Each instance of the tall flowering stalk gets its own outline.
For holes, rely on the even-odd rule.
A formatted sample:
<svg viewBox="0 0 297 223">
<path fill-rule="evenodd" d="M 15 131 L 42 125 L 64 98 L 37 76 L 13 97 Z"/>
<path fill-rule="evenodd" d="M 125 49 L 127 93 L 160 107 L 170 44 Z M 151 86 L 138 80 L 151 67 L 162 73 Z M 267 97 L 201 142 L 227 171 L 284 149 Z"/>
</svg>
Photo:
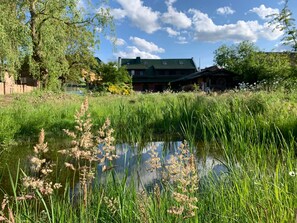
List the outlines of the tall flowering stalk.
<svg viewBox="0 0 297 223">
<path fill-rule="evenodd" d="M 198 177 L 196 164 L 194 155 L 189 152 L 188 144 L 184 143 L 179 148 L 177 154 L 169 159 L 169 164 L 167 168 L 170 178 L 175 188 L 173 192 L 173 197 L 177 204 L 176 206 L 172 206 L 168 211 L 168 213 L 176 215 L 181 216 L 185 219 L 190 218 L 195 216 L 195 209 L 197 209 L 196 204 L 198 200 L 195 195 L 198 189 Z"/>
<path fill-rule="evenodd" d="M 48 174 L 52 173 L 53 164 L 45 159 L 45 155 L 48 151 L 49 150 L 46 142 L 44 142 L 45 138 L 45 133 L 43 129 L 42 129 L 39 136 L 39 141 L 34 148 L 34 154 L 31 158 L 30 160 L 31 166 L 31 170 L 33 174 L 33 176 L 25 176 L 23 179 L 23 184 L 25 188 L 30 188 L 34 190 L 39 190 L 41 194 L 45 195 L 49 195 L 53 193 L 54 189 L 57 189 L 61 187 L 61 183 L 53 183 L 50 179 Z"/>
<path fill-rule="evenodd" d="M 173 198 L 176 202 L 176 205 L 171 207 L 166 211 L 169 213 L 178 216 L 180 216 L 184 219 L 194 217 L 195 215 L 196 204 L 198 201 L 197 197 L 195 196 L 198 189 L 198 175 L 197 171 L 196 162 L 194 155 L 190 153 L 189 148 L 186 142 L 183 142 L 179 147 L 175 155 L 172 155 L 162 170 L 162 180 L 164 184 L 165 188 L 163 189 L 168 190 L 173 189 L 172 194 Z M 162 167 L 161 162 L 155 147 L 153 147 L 149 152 L 151 159 L 147 161 L 150 165 L 149 171 L 156 171 Z M 160 189 L 158 185 L 155 185 L 154 192 L 155 198 L 158 206 L 160 200 Z"/>
<path fill-rule="evenodd" d="M 79 111 L 76 112 L 75 117 L 75 131 L 64 130 L 67 135 L 72 139 L 71 143 L 71 147 L 67 149 L 62 150 L 58 151 L 71 159 L 71 161 L 65 163 L 65 166 L 70 169 L 79 174 L 80 184 L 80 188 L 83 194 L 83 202 L 86 207 L 87 204 L 89 188 L 88 185 L 91 183 L 95 176 L 96 168 L 96 164 L 103 164 L 103 170 L 107 169 L 105 163 L 105 159 L 112 160 L 118 157 L 115 154 L 115 147 L 113 146 L 114 138 L 112 137 L 113 129 L 110 128 L 110 122 L 108 118 L 103 126 L 99 131 L 99 136 L 95 137 L 92 132 L 92 121 L 90 115 L 88 112 L 89 106 L 88 99 L 86 98 Z M 98 147 L 99 144 L 103 145 L 101 151 Z"/>
</svg>

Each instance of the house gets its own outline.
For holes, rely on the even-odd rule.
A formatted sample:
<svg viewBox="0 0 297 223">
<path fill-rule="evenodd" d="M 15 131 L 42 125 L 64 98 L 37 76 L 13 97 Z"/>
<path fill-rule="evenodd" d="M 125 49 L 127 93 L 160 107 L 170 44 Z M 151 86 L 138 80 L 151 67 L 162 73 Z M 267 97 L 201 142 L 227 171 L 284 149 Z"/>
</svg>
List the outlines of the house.
<svg viewBox="0 0 297 223">
<path fill-rule="evenodd" d="M 222 91 L 228 89 L 234 88 L 238 83 L 237 79 L 238 75 L 232 72 L 220 67 L 216 66 L 212 66 L 201 70 L 202 71 L 195 72 L 184 77 L 171 81 L 171 85 L 174 90 L 192 90 L 194 85 L 198 85 L 201 90 L 205 91 L 209 89 L 209 90 Z"/>
<path fill-rule="evenodd" d="M 125 66 L 132 78 L 133 89 L 136 91 L 163 91 L 169 88 L 169 83 L 174 80 L 184 77 L 197 71 L 193 58 L 187 59 L 143 59 L 139 57 L 134 58 L 119 58 L 119 66 Z"/>
</svg>

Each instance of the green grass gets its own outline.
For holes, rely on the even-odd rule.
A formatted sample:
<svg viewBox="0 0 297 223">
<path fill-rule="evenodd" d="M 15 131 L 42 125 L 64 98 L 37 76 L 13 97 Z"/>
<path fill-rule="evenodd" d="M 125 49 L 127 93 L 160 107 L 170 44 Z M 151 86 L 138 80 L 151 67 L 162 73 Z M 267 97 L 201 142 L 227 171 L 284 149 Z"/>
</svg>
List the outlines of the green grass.
<svg viewBox="0 0 297 223">
<path fill-rule="evenodd" d="M 94 125 L 94 130 L 99 128 L 107 117 L 111 119 L 113 128 L 116 129 L 116 139 L 120 142 L 132 142 L 147 141 L 157 138 L 173 137 L 193 141 L 210 140 L 214 139 L 219 141 L 228 140 L 236 133 L 236 137 L 248 141 L 262 141 L 279 140 L 271 138 L 274 132 L 280 132 L 287 140 L 292 136 L 297 137 L 297 98 L 295 93 L 288 94 L 280 92 L 230 93 L 214 96 L 208 96 L 196 93 L 137 94 L 129 96 L 119 96 L 113 95 L 94 97 L 90 96 L 90 110 Z M 74 124 L 73 115 L 83 101 L 83 97 L 71 95 L 50 93 L 36 93 L 31 95 L 15 96 L 14 100 L 0 110 L 0 143 L 36 136 L 42 127 L 48 134 L 54 137 L 63 136 L 62 129 L 69 128 Z M 228 137 L 223 140 L 220 135 Z"/>
<path fill-rule="evenodd" d="M 141 142 L 151 140 L 169 138 L 187 139 L 194 146 L 203 140 L 206 148 L 215 147 L 223 153 L 224 162 L 230 170 L 230 174 L 225 174 L 219 181 L 213 180 L 210 174 L 207 187 L 201 187 L 192 195 L 198 198 L 197 207 L 194 217 L 185 219 L 181 216 L 175 216 L 166 212 L 170 207 L 178 204 L 171 194 L 178 189 L 173 185 L 163 188 L 159 197 L 152 191 L 146 191 L 141 195 L 133 185 L 126 185 L 126 178 L 118 180 L 116 171 L 107 172 L 107 182 L 94 185 L 86 208 L 82 202 L 73 203 L 70 198 L 71 180 L 60 174 L 63 170 L 57 168 L 56 181 L 64 177 L 64 187 L 49 197 L 39 196 L 32 200 L 16 201 L 23 190 L 20 180 L 21 171 L 10 172 L 11 198 L 9 205 L 17 222 L 209 222 L 294 222 L 296 218 L 297 198 L 297 176 L 290 176 L 291 171 L 297 172 L 297 153 L 296 149 L 297 125 L 297 93 L 269 92 L 260 92 L 252 92 L 227 93 L 219 95 L 206 95 L 195 93 L 137 94 L 129 96 L 111 96 L 89 97 L 90 111 L 94 124 L 94 134 L 102 124 L 106 117 L 110 117 L 118 142 Z M 83 97 L 52 93 L 32 95 L 18 96 L 0 112 L 1 122 L 0 138 L 3 142 L 11 140 L 18 141 L 30 136 L 35 142 L 40 128 L 44 128 L 48 138 L 62 136 L 62 129 L 73 129 L 74 123 L 73 115 L 83 101 Z M 105 196 L 114 201 L 114 210 L 105 200 Z M 4 174 L 0 173 L 0 187 L 7 179 L 3 179 Z M 3 213 L 8 216 L 7 208 Z"/>
</svg>

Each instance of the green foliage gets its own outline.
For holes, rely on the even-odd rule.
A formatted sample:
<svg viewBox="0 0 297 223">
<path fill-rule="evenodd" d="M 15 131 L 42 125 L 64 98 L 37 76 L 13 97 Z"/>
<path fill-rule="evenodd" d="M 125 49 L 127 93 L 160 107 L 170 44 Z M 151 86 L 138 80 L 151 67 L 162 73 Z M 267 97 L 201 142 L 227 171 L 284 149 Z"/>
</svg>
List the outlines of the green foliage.
<svg viewBox="0 0 297 223">
<path fill-rule="evenodd" d="M 118 67 L 116 63 L 114 62 L 110 62 L 106 64 L 100 64 L 98 71 L 99 71 L 103 83 L 108 83 L 117 84 L 124 83 L 131 84 L 132 80 L 128 72 L 125 67 Z"/>
<path fill-rule="evenodd" d="M 282 43 L 291 47 L 293 51 L 297 52 L 297 31 L 296 27 L 295 20 L 292 15 L 292 11 L 289 9 L 288 0 L 285 0 L 285 3 L 283 8 L 279 14 L 273 14 L 269 16 L 273 18 L 271 19 L 270 24 L 274 26 L 276 28 L 274 29 L 279 29 L 280 31 L 284 31 L 285 34 L 282 40 Z"/>
<path fill-rule="evenodd" d="M 106 64 L 102 63 L 97 67 L 98 78 L 97 76 L 96 80 L 92 83 L 100 90 L 107 91 L 112 93 L 115 94 L 124 94 L 126 95 L 131 93 L 132 83 L 132 79 L 129 74 L 125 67 L 118 67 L 116 63 L 114 62 L 110 62 Z"/>
<path fill-rule="evenodd" d="M 264 80 L 270 81 L 276 78 L 286 78 L 290 77 L 294 75 L 294 68 L 291 63 L 290 53 L 270 53 L 262 52 L 252 43 L 247 41 L 243 41 L 237 45 L 232 45 L 229 47 L 225 45 L 218 48 L 214 53 L 215 54 L 214 61 L 217 65 L 222 66 L 229 70 L 233 71 L 241 76 L 241 81 L 252 83 L 259 81 Z"/>
<path fill-rule="evenodd" d="M 241 80 L 244 81 L 254 81 L 256 78 L 251 68 L 251 59 L 256 52 L 258 52 L 258 50 L 256 46 L 252 43 L 248 41 L 244 41 L 237 45 L 232 45 L 229 47 L 225 45 L 222 46 L 217 49 L 214 53 L 215 54 L 214 59 L 215 64 L 222 66 L 229 70 L 241 75 Z"/>
<path fill-rule="evenodd" d="M 22 21 L 25 16 L 23 12 L 19 12 L 17 8 L 17 4 L 9 0 L 3 0 L 0 4 L 0 78 L 2 72 L 7 69 L 8 70 L 17 77 L 17 72 L 22 62 L 23 56 L 24 51 L 29 44 L 26 38 L 28 31 L 26 27 Z"/>
<path fill-rule="evenodd" d="M 0 71 L 7 67 L 13 69 L 19 68 L 22 61 L 21 55 L 29 57 L 30 72 L 35 78 L 41 82 L 43 88 L 51 89 L 57 87 L 57 81 L 59 77 L 65 82 L 69 80 L 77 80 L 80 73 L 83 68 L 89 68 L 94 64 L 93 49 L 97 48 L 99 44 L 99 34 L 98 29 L 105 30 L 111 23 L 111 17 L 108 10 L 103 10 L 92 13 L 87 13 L 82 9 L 78 7 L 78 0 L 63 0 L 59 1 L 51 0 L 35 0 L 21 1 L 23 0 L 11 1 L 5 0 L 0 2 L 0 9 L 1 13 L 0 20 L 0 35 L 3 41 L 1 41 L 0 54 L 1 62 Z"/>
</svg>

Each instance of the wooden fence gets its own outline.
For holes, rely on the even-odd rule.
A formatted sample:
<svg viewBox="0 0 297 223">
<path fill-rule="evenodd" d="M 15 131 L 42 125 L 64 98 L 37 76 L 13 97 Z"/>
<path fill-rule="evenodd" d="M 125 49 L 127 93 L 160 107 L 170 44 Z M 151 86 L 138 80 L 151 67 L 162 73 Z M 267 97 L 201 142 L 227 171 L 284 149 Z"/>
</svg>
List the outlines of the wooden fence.
<svg viewBox="0 0 297 223">
<path fill-rule="evenodd" d="M 14 94 L 21 93 L 25 93 L 30 92 L 37 88 L 38 87 L 29 86 L 25 85 L 9 84 L 4 83 L 0 83 L 0 95 Z"/>
</svg>

